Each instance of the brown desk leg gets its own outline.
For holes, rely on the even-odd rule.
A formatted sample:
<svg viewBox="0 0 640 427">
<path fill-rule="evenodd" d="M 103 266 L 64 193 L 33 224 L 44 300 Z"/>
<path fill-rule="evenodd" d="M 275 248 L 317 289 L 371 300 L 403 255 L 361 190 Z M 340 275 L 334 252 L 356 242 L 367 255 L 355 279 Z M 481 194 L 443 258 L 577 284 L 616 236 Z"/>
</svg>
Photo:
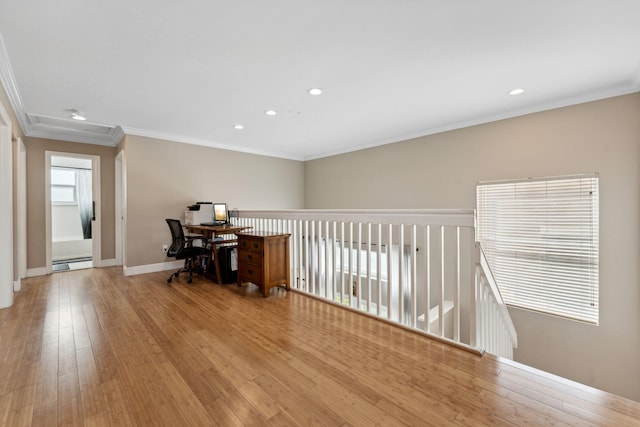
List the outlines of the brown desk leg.
<svg viewBox="0 0 640 427">
<path fill-rule="evenodd" d="M 216 279 L 218 284 L 222 285 L 221 273 L 219 261 L 218 256 L 218 246 L 214 244 L 212 244 L 212 252 L 214 263 L 214 264 L 216 271 Z"/>
</svg>

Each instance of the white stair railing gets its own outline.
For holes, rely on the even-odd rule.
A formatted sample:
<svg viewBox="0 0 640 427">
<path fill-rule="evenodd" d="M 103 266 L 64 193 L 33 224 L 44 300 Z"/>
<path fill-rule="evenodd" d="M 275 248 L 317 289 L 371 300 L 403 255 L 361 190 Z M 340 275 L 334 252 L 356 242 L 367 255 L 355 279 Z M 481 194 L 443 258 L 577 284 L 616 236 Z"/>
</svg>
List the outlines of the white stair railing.
<svg viewBox="0 0 640 427">
<path fill-rule="evenodd" d="M 489 305 L 479 306 L 476 296 L 491 299 L 493 294 L 484 292 L 477 282 L 474 218 L 474 210 L 283 210 L 279 211 L 241 211 L 232 217 L 233 224 L 249 226 L 258 231 L 273 231 L 291 233 L 290 249 L 291 285 L 293 289 L 341 306 L 373 316 L 476 351 L 484 351 L 485 340 L 477 337 L 478 333 L 490 334 L 492 330 L 483 325 L 492 319 L 484 316 Z"/>
<path fill-rule="evenodd" d="M 476 335 L 477 342 L 471 344 L 481 348 L 490 353 L 513 360 L 513 349 L 517 347 L 517 335 L 515 327 L 500 293 L 480 243 L 476 243 L 476 256 L 475 279 L 476 293 L 475 316 L 476 320 Z"/>
</svg>

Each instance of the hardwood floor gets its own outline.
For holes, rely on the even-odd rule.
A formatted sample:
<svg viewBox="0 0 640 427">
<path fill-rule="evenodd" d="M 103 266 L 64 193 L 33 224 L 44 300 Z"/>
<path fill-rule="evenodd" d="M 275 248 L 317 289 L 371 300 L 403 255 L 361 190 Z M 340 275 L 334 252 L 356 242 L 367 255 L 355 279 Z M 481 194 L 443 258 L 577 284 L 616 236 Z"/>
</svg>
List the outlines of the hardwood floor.
<svg viewBox="0 0 640 427">
<path fill-rule="evenodd" d="M 183 277 L 167 287 L 166 272 L 124 277 L 118 267 L 65 272 L 25 280 L 12 308 L 0 310 L 0 425 L 136 425 L 140 426 L 281 425 L 412 425 L 520 426 L 525 425 L 640 425 L 640 404 L 526 367 L 487 356 L 480 357 L 378 321 L 312 299 L 300 294 L 273 288 L 270 298 L 262 298 L 256 286 L 216 285 L 197 277 L 190 286 Z"/>
</svg>

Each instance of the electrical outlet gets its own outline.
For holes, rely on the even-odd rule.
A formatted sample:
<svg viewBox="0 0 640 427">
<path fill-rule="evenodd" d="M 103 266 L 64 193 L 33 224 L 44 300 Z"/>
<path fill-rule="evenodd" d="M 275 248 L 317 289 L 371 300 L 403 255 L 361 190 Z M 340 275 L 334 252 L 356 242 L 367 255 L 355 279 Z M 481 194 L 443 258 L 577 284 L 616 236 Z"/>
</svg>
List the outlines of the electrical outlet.
<svg viewBox="0 0 640 427">
<path fill-rule="evenodd" d="M 166 254 L 168 251 L 168 246 L 169 245 L 165 244 L 162 247 L 163 254 L 164 253 Z"/>
</svg>

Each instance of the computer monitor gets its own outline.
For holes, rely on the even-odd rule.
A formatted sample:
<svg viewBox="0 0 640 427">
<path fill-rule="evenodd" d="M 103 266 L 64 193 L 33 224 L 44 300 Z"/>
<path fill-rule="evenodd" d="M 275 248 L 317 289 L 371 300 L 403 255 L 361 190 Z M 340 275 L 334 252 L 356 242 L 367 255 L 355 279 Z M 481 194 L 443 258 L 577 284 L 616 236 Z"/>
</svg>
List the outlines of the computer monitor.
<svg viewBox="0 0 640 427">
<path fill-rule="evenodd" d="M 228 219 L 227 204 L 225 203 L 213 203 L 213 224 L 224 224 L 228 223 Z"/>
</svg>

